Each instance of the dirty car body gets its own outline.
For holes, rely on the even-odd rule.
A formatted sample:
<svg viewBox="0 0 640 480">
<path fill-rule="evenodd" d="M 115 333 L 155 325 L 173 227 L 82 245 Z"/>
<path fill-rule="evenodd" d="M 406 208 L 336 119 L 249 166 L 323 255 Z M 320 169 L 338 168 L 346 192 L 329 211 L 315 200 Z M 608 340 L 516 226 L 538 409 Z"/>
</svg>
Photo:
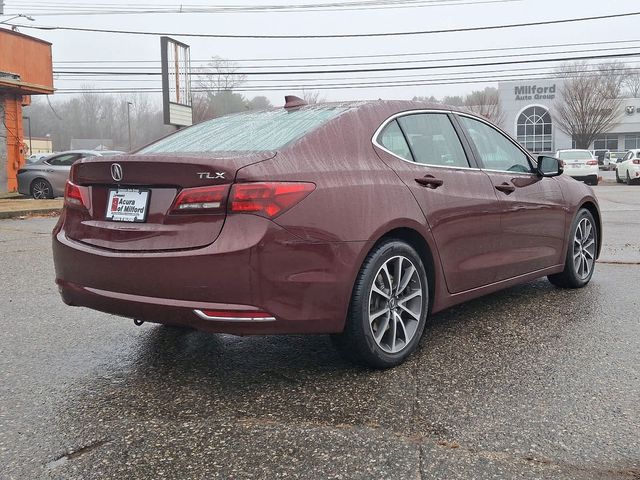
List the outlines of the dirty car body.
<svg viewBox="0 0 640 480">
<path fill-rule="evenodd" d="M 481 118 L 443 106 L 403 101 L 375 101 L 304 106 L 224 117 L 183 130 L 128 156 L 82 159 L 73 166 L 63 212 L 52 236 L 56 278 L 63 300 L 70 305 L 83 306 L 137 320 L 233 334 L 339 334 L 349 329 L 361 297 L 383 309 L 387 324 L 369 322 L 370 332 L 392 362 L 373 366 L 389 366 L 405 358 L 401 354 L 422 331 L 425 316 L 467 300 L 546 275 L 562 273 L 569 248 L 572 222 L 580 209 L 592 211 L 594 229 L 600 229 L 597 202 L 590 187 L 563 176 L 546 177 L 536 172 L 536 160 L 505 134 Z M 129 198 L 132 212 L 116 212 L 119 199 Z M 366 269 L 377 268 L 378 250 L 384 258 L 374 281 Z M 358 293 L 365 283 L 374 290 L 363 296 Z M 411 300 L 401 296 L 400 289 L 412 289 Z M 405 248 L 410 253 L 389 256 L 389 252 Z M 598 234 L 591 254 L 596 257 L 600 242 Z M 502 151 L 492 150 L 495 142 L 504 142 Z M 505 164 L 508 154 L 519 157 Z"/>
</svg>

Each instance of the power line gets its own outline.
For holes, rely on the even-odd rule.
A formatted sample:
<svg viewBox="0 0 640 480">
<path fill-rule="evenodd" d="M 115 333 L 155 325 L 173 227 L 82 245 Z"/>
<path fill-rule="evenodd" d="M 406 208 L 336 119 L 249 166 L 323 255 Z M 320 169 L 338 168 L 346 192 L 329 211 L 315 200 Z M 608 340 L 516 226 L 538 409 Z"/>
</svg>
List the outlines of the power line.
<svg viewBox="0 0 640 480">
<path fill-rule="evenodd" d="M 523 0 L 434 0 L 426 1 L 417 1 L 385 2 L 345 2 L 341 3 L 309 5 L 305 4 L 298 5 L 244 6 L 186 6 L 174 7 L 168 6 L 164 8 L 158 5 L 148 4 L 142 7 L 128 6 L 123 5 L 115 9 L 113 4 L 91 4 L 89 8 L 79 4 L 26 4 L 20 5 L 20 11 L 39 16 L 78 16 L 101 15 L 174 14 L 208 13 L 212 14 L 231 13 L 285 13 L 318 12 L 375 10 L 459 6 L 519 2 Z"/>
<path fill-rule="evenodd" d="M 367 58 L 397 57 L 404 56 L 435 55 L 482 52 L 502 51 L 532 49 L 570 47 L 612 44 L 635 43 L 640 42 L 640 38 L 635 40 L 620 40 L 589 42 L 583 42 L 539 45 L 511 46 L 477 49 L 446 50 L 442 51 L 418 52 L 383 54 L 353 55 L 337 56 L 301 57 L 273 58 L 256 58 L 234 59 L 223 58 L 226 61 L 235 63 L 237 62 L 287 61 L 310 60 L 325 60 Z M 129 63 L 149 63 L 160 64 L 160 60 L 128 60 L 79 60 L 57 61 L 53 63 L 57 64 L 96 63 L 96 64 Z M 213 57 L 206 60 L 191 60 L 191 63 L 210 63 Z"/>
<path fill-rule="evenodd" d="M 640 56 L 640 52 L 632 52 L 628 53 L 620 53 L 601 55 L 577 56 L 557 58 L 541 58 L 535 59 L 503 61 L 480 63 L 471 63 L 451 65 L 409 66 L 375 68 L 357 69 L 323 70 L 283 71 L 275 71 L 259 72 L 251 71 L 241 72 L 243 71 L 234 72 L 234 74 L 247 76 L 258 75 L 289 75 L 296 74 L 300 75 L 321 74 L 354 73 L 370 73 L 375 72 L 398 71 L 425 70 L 451 68 L 463 68 L 506 65 L 529 64 L 533 63 L 577 61 L 584 60 L 602 60 L 606 59 L 635 57 Z M 54 71 L 55 74 L 110 75 L 145 76 L 159 76 L 162 72 L 138 72 L 104 71 L 99 72 L 91 71 Z M 217 74 L 211 73 L 198 74 L 204 76 L 211 76 Z"/>
<path fill-rule="evenodd" d="M 638 48 L 638 46 L 634 45 L 633 46 L 613 47 L 594 49 L 569 50 L 549 52 L 538 52 L 514 54 L 508 54 L 481 56 L 464 57 L 440 59 L 405 60 L 372 62 L 350 63 L 309 64 L 305 65 L 247 65 L 242 68 L 266 69 L 269 68 L 289 68 L 338 67 L 347 66 L 354 67 L 376 65 L 410 64 L 440 62 L 450 61 L 471 60 L 479 60 L 499 58 L 510 58 L 527 56 L 556 55 L 575 53 L 585 53 L 626 50 Z M 109 69 L 113 66 L 90 66 L 97 74 L 102 69 Z M 119 66 L 118 68 L 122 70 L 133 69 L 139 69 L 141 67 Z M 142 67 L 148 69 L 153 69 L 157 71 L 157 67 Z M 197 68 L 208 68 L 206 67 L 195 67 Z M 222 70 L 227 70 L 222 66 Z M 202 72 L 196 72 L 197 75 Z M 62 73 L 62 71 L 57 72 Z"/>
<path fill-rule="evenodd" d="M 314 89 L 326 87 L 346 88 L 352 86 L 367 86 L 367 88 L 383 85 L 391 85 L 398 86 L 421 84 L 429 84 L 434 81 L 444 81 L 445 79 L 435 79 L 427 77 L 422 79 L 412 79 L 390 80 L 377 82 L 373 81 L 362 82 L 367 78 L 354 79 L 361 82 L 307 84 L 272 86 L 274 85 L 252 85 L 235 88 L 232 90 L 256 91 L 278 89 L 292 89 L 296 90 L 305 88 Z M 521 73 L 496 75 L 489 72 L 489 76 L 476 75 L 456 77 L 446 79 L 449 82 L 466 80 L 471 82 L 483 80 L 494 81 L 499 78 L 502 81 L 511 81 L 515 78 L 519 79 L 523 78 Z M 585 73 L 591 73 L 595 76 L 599 74 L 597 71 L 586 69 L 576 69 L 566 73 L 560 72 L 555 74 L 548 72 L 531 73 L 525 78 L 528 80 L 534 79 L 563 78 L 573 78 L 576 74 Z M 640 72 L 640 67 L 612 68 L 608 72 L 616 71 L 623 72 Z M 212 91 L 212 89 L 204 86 L 200 86 L 191 88 L 192 91 Z M 106 89 L 120 89 L 120 87 L 102 87 L 97 90 Z M 80 90 L 77 88 L 68 87 L 70 88 L 59 90 Z M 312 81 L 323 81 L 314 78 Z M 153 90 L 154 87 L 147 87 Z"/>
<path fill-rule="evenodd" d="M 489 71 L 464 72 L 452 73 L 433 73 L 426 77 L 425 74 L 409 74 L 385 76 L 377 76 L 341 77 L 328 80 L 324 80 L 316 78 L 312 79 L 302 79 L 298 78 L 290 79 L 265 79 L 257 80 L 257 82 L 267 82 L 282 83 L 286 82 L 325 81 L 339 82 L 347 80 L 377 80 L 402 79 L 412 79 L 407 81 L 428 81 L 438 77 L 446 76 L 449 80 L 472 79 L 483 79 L 492 78 L 504 72 L 511 72 L 511 74 L 503 74 L 502 77 L 521 77 L 525 71 L 529 78 L 541 76 L 547 76 L 551 74 L 547 67 L 537 68 L 511 69 L 501 69 Z M 118 78 L 114 79 L 104 78 L 78 78 L 65 78 L 61 81 L 70 82 L 107 82 L 111 83 L 126 82 L 143 82 L 148 83 L 149 79 L 126 79 Z M 631 72 L 640 70 L 640 65 L 634 64 L 618 68 L 612 68 L 607 71 Z M 586 73 L 593 72 L 593 69 L 575 69 L 570 73 Z M 248 84 L 248 87 L 262 88 L 257 85 Z M 548 70 L 543 72 L 529 72 L 532 70 Z M 313 85 L 305 84 L 305 88 L 313 88 Z M 340 85 L 340 83 L 327 84 L 330 85 Z M 282 85 L 289 87 L 293 87 L 296 85 Z M 484 74 L 489 74 L 489 76 L 480 76 Z M 270 88 L 270 86 L 266 86 L 263 88 Z M 475 75 L 470 77 L 467 75 Z"/>
<path fill-rule="evenodd" d="M 21 28 L 44 30 L 57 30 L 100 33 L 161 36 L 173 36 L 207 38 L 264 39 L 312 39 L 345 38 L 381 37 L 404 36 L 481 31 L 561 24 L 639 16 L 640 12 L 626 12 L 626 13 L 542 21 L 534 22 L 459 28 L 417 31 L 397 32 L 378 32 L 355 34 L 325 34 L 291 35 L 219 34 L 202 34 L 186 32 L 162 32 L 127 30 L 104 29 L 81 27 L 35 25 L 17 24 L 13 23 L 9 25 Z"/>
<path fill-rule="evenodd" d="M 483 83 L 494 83 L 506 81 L 510 82 L 529 81 L 530 77 L 508 78 L 500 77 L 491 79 L 481 79 L 428 82 L 402 83 L 392 83 L 371 85 L 367 84 L 359 85 L 337 85 L 312 87 L 307 85 L 297 86 L 284 86 L 251 88 L 238 88 L 233 90 L 233 92 L 260 92 L 293 91 L 312 88 L 315 90 L 337 90 L 354 89 L 387 88 L 426 87 L 432 86 Z M 115 88 L 111 89 L 104 88 L 100 89 L 65 89 L 57 90 L 55 94 L 67 94 L 90 93 L 106 94 L 123 93 L 158 93 L 163 90 L 160 88 L 137 88 L 133 89 L 121 88 Z M 563 77 L 554 76 L 538 77 L 536 80 L 545 80 L 562 79 Z M 204 89 L 192 89 L 193 92 L 200 93 L 211 91 Z"/>
</svg>

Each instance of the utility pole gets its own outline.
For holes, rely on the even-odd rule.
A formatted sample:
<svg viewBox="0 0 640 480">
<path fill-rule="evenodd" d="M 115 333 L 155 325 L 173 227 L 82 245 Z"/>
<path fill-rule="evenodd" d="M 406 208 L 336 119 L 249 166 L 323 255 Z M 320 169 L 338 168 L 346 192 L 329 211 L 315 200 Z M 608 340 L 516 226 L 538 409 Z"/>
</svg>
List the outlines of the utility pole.
<svg viewBox="0 0 640 480">
<path fill-rule="evenodd" d="M 128 133 L 129 153 L 132 149 L 132 136 L 131 131 L 130 112 L 130 108 L 133 104 L 134 103 L 128 101 L 127 104 L 127 111 L 128 129 Z"/>
</svg>

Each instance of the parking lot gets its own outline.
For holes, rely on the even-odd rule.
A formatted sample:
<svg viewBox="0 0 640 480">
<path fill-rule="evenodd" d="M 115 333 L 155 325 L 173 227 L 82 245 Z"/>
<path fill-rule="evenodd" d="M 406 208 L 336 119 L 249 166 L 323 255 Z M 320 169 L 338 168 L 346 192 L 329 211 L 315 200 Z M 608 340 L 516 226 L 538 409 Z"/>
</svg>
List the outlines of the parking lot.
<svg viewBox="0 0 640 480">
<path fill-rule="evenodd" d="M 62 304 L 55 287 L 49 237 L 56 218 L 35 218 L 0 221 L 0 278 L 5 291 L 0 316 L 0 478 L 32 479 L 41 478 L 383 478 L 406 479 L 433 478 L 640 479 L 640 187 L 609 184 L 596 187 L 604 222 L 604 248 L 591 284 L 582 290 L 559 290 L 543 279 L 449 309 L 431 318 L 419 352 L 400 368 L 376 372 L 355 367 L 338 358 L 326 336 L 236 337 L 177 330 L 148 324 L 136 328 L 132 321 Z"/>
</svg>

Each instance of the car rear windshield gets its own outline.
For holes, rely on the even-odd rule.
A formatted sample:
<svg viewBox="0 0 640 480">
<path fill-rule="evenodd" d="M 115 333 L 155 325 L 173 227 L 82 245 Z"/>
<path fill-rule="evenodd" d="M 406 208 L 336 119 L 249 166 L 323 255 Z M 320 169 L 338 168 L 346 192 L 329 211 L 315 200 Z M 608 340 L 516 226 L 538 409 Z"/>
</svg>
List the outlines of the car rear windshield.
<svg viewBox="0 0 640 480">
<path fill-rule="evenodd" d="M 582 159 L 593 158 L 590 152 L 586 150 L 573 150 L 571 151 L 560 151 L 558 154 L 558 158 L 566 160 L 577 160 Z"/>
<path fill-rule="evenodd" d="M 304 107 L 293 110 L 280 109 L 236 114 L 213 119 L 190 127 L 158 141 L 142 149 L 139 153 L 216 152 L 231 152 L 235 151 L 250 152 L 269 151 L 276 150 L 297 139 L 354 107 L 344 106 L 322 106 Z"/>
</svg>

